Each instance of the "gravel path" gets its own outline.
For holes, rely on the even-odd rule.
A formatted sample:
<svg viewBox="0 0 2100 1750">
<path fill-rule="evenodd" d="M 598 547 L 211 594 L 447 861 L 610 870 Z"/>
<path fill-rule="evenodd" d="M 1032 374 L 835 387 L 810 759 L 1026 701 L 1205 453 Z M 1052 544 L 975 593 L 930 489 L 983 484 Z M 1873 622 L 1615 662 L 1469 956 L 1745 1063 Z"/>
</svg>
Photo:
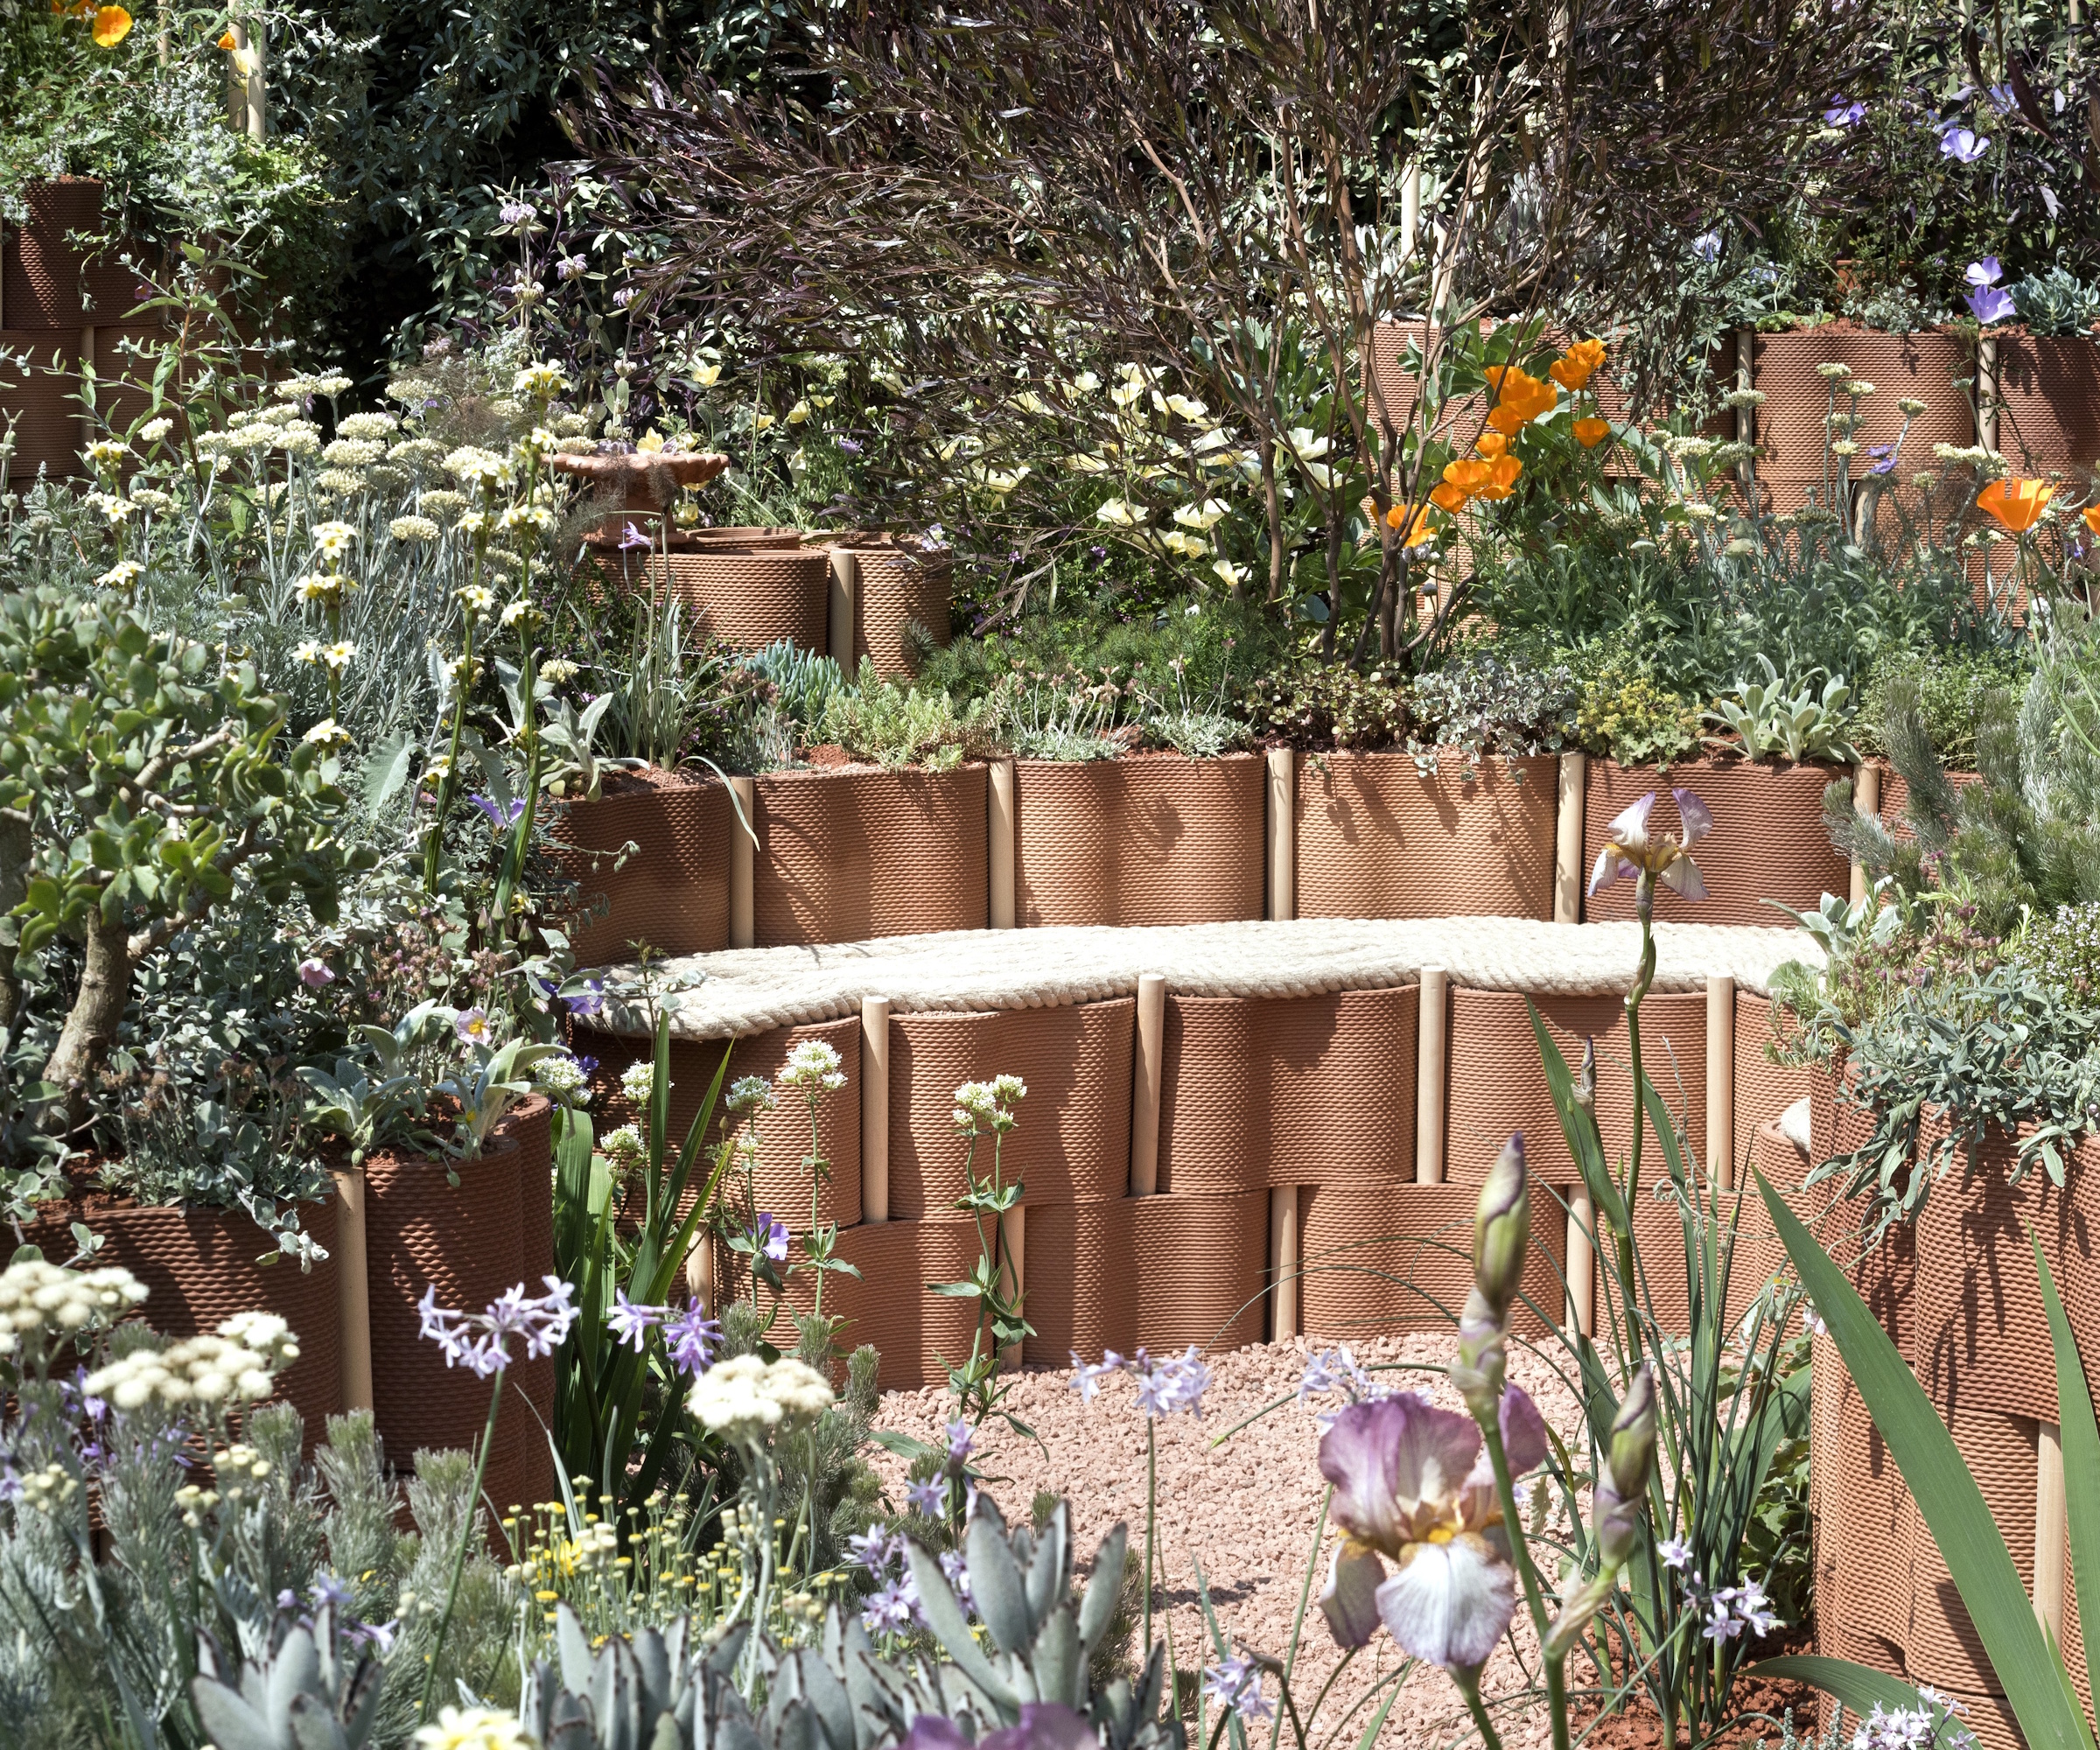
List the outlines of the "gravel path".
<svg viewBox="0 0 2100 1750">
<path fill-rule="evenodd" d="M 1158 1424 L 1158 1503 L 1174 1650 L 1182 1667 L 1215 1662 L 1203 1637 L 1194 1564 L 1200 1561 L 1222 1631 L 1238 1642 L 1280 1658 L 1286 1654 L 1326 1488 L 1317 1468 L 1316 1409 L 1340 1400 L 1300 1404 L 1294 1398 L 1309 1348 L 1304 1340 L 1214 1354 L 1202 1422 L 1178 1415 Z M 1040 1436 L 1047 1452 L 1004 1427 L 988 1428 L 978 1445 L 982 1468 L 1009 1520 L 1025 1518 L 1036 1491 L 1051 1488 L 1071 1501 L 1076 1550 L 1087 1559 L 1102 1536 L 1120 1519 L 1130 1525 L 1133 1556 L 1141 1558 L 1146 1495 L 1146 1436 L 1127 1377 L 1110 1381 L 1091 1407 L 1084 1406 L 1064 1369 L 1031 1369 L 1015 1376 L 1006 1405 Z M 1470 1730 L 1456 1689 L 1439 1670 L 1417 1670 L 1404 1684 L 1379 1740 L 1388 1747 L 1447 1745 Z M 1340 1724 L 1354 1702 L 1402 1661 L 1382 1630 L 1338 1684 L 1311 1732 L 1314 1749 L 1353 1750 L 1376 1705 Z M 1514 1349 L 1509 1371 L 1564 1436 L 1580 1426 L 1577 1403 L 1537 1356 Z M 948 1410 L 945 1393 L 931 1390 L 886 1394 L 877 1424 L 935 1439 Z M 1338 1657 L 1316 1605 L 1308 1606 L 1293 1691 L 1301 1710 L 1308 1706 Z M 1454 1339 L 1437 1334 L 1355 1345 L 1363 1365 L 1411 1363 L 1440 1369 L 1454 1353 Z M 1506 1642 L 1490 1662 L 1482 1687 L 1491 1700 L 1522 1687 L 1518 1656 L 1535 1668 L 1536 1641 L 1520 1599 L 1516 1651 Z M 1508 1750 L 1546 1741 L 1544 1712 L 1517 1704 L 1496 1712 Z M 1418 1383 L 1449 1408 L 1463 1407 L 1438 1372 L 1385 1374 L 1389 1382 Z M 902 1464 L 878 1452 L 876 1461 L 893 1499 L 901 1499 Z M 1228 1430 L 1278 1397 L 1292 1402 L 1215 1445 Z"/>
</svg>

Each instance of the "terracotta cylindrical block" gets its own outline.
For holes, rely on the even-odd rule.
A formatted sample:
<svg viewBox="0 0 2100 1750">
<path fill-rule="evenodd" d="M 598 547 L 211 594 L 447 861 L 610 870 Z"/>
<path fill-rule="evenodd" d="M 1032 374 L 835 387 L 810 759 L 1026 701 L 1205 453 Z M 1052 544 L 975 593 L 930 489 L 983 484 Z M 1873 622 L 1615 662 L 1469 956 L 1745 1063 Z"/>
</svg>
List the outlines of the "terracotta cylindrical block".
<svg viewBox="0 0 2100 1750">
<path fill-rule="evenodd" d="M 1522 1130 L 1532 1171 L 1558 1183 L 1577 1176 L 1546 1082 L 1523 995 L 1457 988 L 1452 992 L 1446 1172 L 1452 1183 L 1482 1184 L 1513 1130 Z M 1532 1000 L 1572 1072 L 1578 1069 L 1585 1036 L 1595 1038 L 1598 1058 L 1597 1112 L 1606 1159 L 1619 1161 L 1629 1150 L 1634 1107 L 1625 1008 L 1620 998 L 1542 997 Z M 1684 1124 L 1693 1152 L 1704 1158 L 1706 998 L 1698 993 L 1650 994 L 1642 1004 L 1642 1042 L 1646 1073 L 1674 1116 Z M 1667 1171 L 1652 1125 L 1644 1142 L 1643 1180 L 1651 1186 Z"/>
<path fill-rule="evenodd" d="M 1449 1081 L 1450 988 L 1446 969 L 1425 964 L 1420 968 L 1420 993 L 1418 1011 L 1416 1180 L 1424 1184 L 1438 1184 L 1446 1180 L 1446 1152 Z"/>
<path fill-rule="evenodd" d="M 1923 402 L 1928 410 L 1911 423 L 1898 464 L 1903 475 L 1930 466 L 1935 445 L 1942 443 L 1963 448 L 1976 443 L 1974 412 L 1966 391 L 1951 387 L 1955 379 L 1972 376 L 1975 361 L 1968 341 L 1958 335 L 1925 332 L 1899 335 L 1836 324 L 1756 337 L 1754 384 L 1767 398 L 1758 410 L 1759 442 L 1769 452 L 1757 464 L 1760 481 L 1821 483 L 1833 391 L 1816 367 L 1827 362 L 1847 364 L 1856 380 L 1873 382 L 1876 392 L 1856 404 L 1864 424 L 1848 434 L 1862 446 L 1854 470 L 1862 471 L 1868 447 L 1894 444 L 1906 419 L 1898 403 L 1908 398 Z M 1835 410 L 1844 414 L 1852 405 L 1838 384 Z"/>
<path fill-rule="evenodd" d="M 1308 1340 L 1362 1341 L 1378 1335 L 1453 1330 L 1474 1276 L 1472 1256 L 1478 1187 L 1460 1185 L 1357 1184 L 1346 1180 L 1299 1189 L 1302 1259 L 1301 1321 Z M 1531 1250 L 1512 1317 L 1513 1329 L 1534 1335 L 1559 1322 L 1563 1312 L 1565 1213 L 1564 1198 L 1544 1182 L 1534 1182 L 1530 1213 Z"/>
<path fill-rule="evenodd" d="M 944 547 L 925 551 L 900 545 L 860 546 L 849 547 L 858 568 L 857 627 L 853 666 L 870 657 L 885 678 L 911 675 L 919 665 L 915 647 L 920 636 L 932 648 L 945 648 L 950 641 L 950 603 L 953 584 L 953 556 Z"/>
<path fill-rule="evenodd" d="M 1100 924 L 1128 927 L 1260 919 L 1265 906 L 1264 760 L 1253 753 L 1209 760 L 1156 752 L 1096 762 L 1016 762 L 1016 875 L 1018 914 L 1023 925 Z"/>
<path fill-rule="evenodd" d="M 242 1312 L 269 1312 L 284 1317 L 298 1345 L 299 1356 L 276 1377 L 274 1402 L 289 1402 L 303 1418 L 307 1450 L 326 1436 L 326 1418 L 342 1410 L 337 1200 L 332 1197 L 298 1207 L 299 1225 L 332 1256 L 307 1269 L 283 1257 L 265 1267 L 256 1260 L 274 1251 L 273 1243 L 243 1208 L 147 1207 L 97 1197 L 83 1207 L 70 1201 L 46 1203 L 23 1229 L 25 1242 L 38 1246 L 48 1261 L 62 1262 L 76 1250 L 70 1224 L 80 1222 L 103 1240 L 85 1267 L 118 1267 L 130 1270 L 150 1292 L 136 1315 L 150 1329 L 175 1340 L 214 1333 L 219 1324 Z"/>
<path fill-rule="evenodd" d="M 1811 1449 L 1817 1508 L 1816 1540 L 1817 1650 L 1901 1676 L 1911 1624 L 1913 1551 L 1910 1520 L 1915 1510 L 1897 1466 L 1830 1338 L 1818 1336 L 1813 1342 L 1812 1411 L 1816 1430 Z"/>
<path fill-rule="evenodd" d="M 868 997 L 863 999 L 860 1032 L 863 1068 L 861 1093 L 862 1187 L 863 1220 L 873 1222 L 886 1221 L 890 1214 L 889 1142 L 892 1004 L 887 998 Z"/>
<path fill-rule="evenodd" d="M 865 767 L 771 774 L 755 780 L 757 850 L 753 891 L 755 945 L 762 947 L 854 942 L 885 936 L 986 928 L 988 905 L 986 767 L 968 764 L 948 772 Z"/>
<path fill-rule="evenodd" d="M 2060 1419 L 2053 1347 L 2029 1239 L 2030 1229 L 2040 1242 L 2066 1306 L 2082 1304 L 2100 1290 L 2100 1264 L 2094 1256 L 2096 1237 L 2066 1189 L 2056 1188 L 2038 1163 L 2014 1186 L 2015 1138 L 1994 1130 L 1972 1158 L 1963 1147 L 1949 1173 L 1933 1185 L 1917 1220 L 1914 1367 L 1944 1415 L 1984 1408 L 2053 1424 Z M 1921 1138 L 1922 1150 L 1946 1132 L 1945 1119 L 1928 1120 Z"/>
<path fill-rule="evenodd" d="M 897 1221 L 844 1229 L 839 1236 L 839 1255 L 861 1272 L 858 1278 L 835 1273 L 826 1279 L 826 1308 L 847 1320 L 839 1341 L 847 1351 L 871 1343 L 881 1353 L 878 1382 L 886 1390 L 913 1390 L 945 1380 L 950 1368 L 961 1367 L 970 1357 L 980 1309 L 977 1300 L 933 1294 L 928 1284 L 962 1282 L 973 1274 L 982 1248 L 976 1224 L 967 1217 L 948 1215 L 916 1221 Z"/>
<path fill-rule="evenodd" d="M 1756 1133 L 1764 1124 L 1776 1119 L 1809 1092 L 1809 1071 L 1773 1062 L 1769 1049 L 1777 1042 L 1772 998 L 1739 989 L 1735 998 L 1732 1158 L 1739 1166 L 1751 1152 Z M 1799 1179 L 1783 1188 L 1795 1189 Z"/>
<path fill-rule="evenodd" d="M 1169 998 L 1164 1060 L 1158 1189 L 1205 1196 L 1369 1176 L 1410 1180 L 1414 1177 L 1416 1043 L 1420 991 L 1410 986 L 1286 998 Z"/>
<path fill-rule="evenodd" d="M 1904 1509 L 1913 1550 L 1912 1616 L 1906 1647 L 1906 1674 L 1915 1681 L 1973 1693 L 2003 1692 L 1977 1630 L 1914 1499 L 1906 1494 Z M 2032 1591 L 2036 1467 L 2036 1425 L 2034 1421 L 1978 1406 L 1963 1408 L 1949 1419 L 1949 1431 L 1968 1471 L 1984 1497 L 2024 1584 Z"/>
<path fill-rule="evenodd" d="M 1732 1151 L 1734 1083 L 1735 982 L 1731 975 L 1710 975 L 1707 981 L 1707 1025 L 1705 1110 L 1707 1136 L 1713 1144 L 1711 1158 L 1705 1163 L 1708 1172 L 1725 1191 L 1736 1184 L 1737 1162 Z"/>
<path fill-rule="evenodd" d="M 1850 864 L 1831 846 L 1821 810 L 1824 789 L 1843 769 L 1810 765 L 1770 765 L 1703 760 L 1670 767 L 1624 767 L 1608 760 L 1591 760 L 1586 769 L 1586 863 L 1593 866 L 1615 817 L 1649 792 L 1661 792 L 1648 822 L 1651 836 L 1681 834 L 1670 787 L 1686 788 L 1708 807 L 1714 830 L 1692 848 L 1709 895 L 1694 902 L 1657 882 L 1654 915 L 1662 920 L 1794 928 L 1793 920 L 1768 899 L 1807 913 L 1815 911 L 1824 892 L 1849 892 Z M 1589 920 L 1633 918 L 1636 884 L 1622 878 L 1586 900 L 1585 918 Z"/>
<path fill-rule="evenodd" d="M 2070 473 L 2090 468 L 2100 453 L 2100 346 L 2086 335 L 2040 337 L 2024 334 L 2002 334 L 1997 337 L 1996 384 L 1998 410 L 1998 449 L 2021 474 Z"/>
<path fill-rule="evenodd" d="M 81 242 L 102 232 L 104 185 L 94 178 L 66 177 L 28 185 L 23 192 L 28 213 L 26 223 L 8 222 L 0 232 L 0 303 L 8 329 L 40 332 L 76 331 L 88 324 L 120 322 L 141 299 L 136 279 L 116 259 L 122 245 L 103 251 L 91 264 Z"/>
<path fill-rule="evenodd" d="M 595 966 L 630 961 L 637 941 L 668 956 L 709 953 L 729 946 L 729 867 L 731 835 L 739 830 L 722 784 L 690 782 L 678 774 L 653 770 L 609 775 L 598 799 L 568 802 L 552 830 L 564 849 L 556 855 L 578 885 L 580 920 L 571 932 L 571 946 L 578 966 Z"/>
<path fill-rule="evenodd" d="M 1460 754 L 1445 752 L 1436 772 L 1424 776 L 1411 754 L 1338 751 L 1302 759 L 1298 774 L 1297 914 L 1303 917 L 1396 918 L 1469 914 L 1552 918 L 1558 769 L 1554 758 L 1481 759 L 1469 779 Z"/>
<path fill-rule="evenodd" d="M 988 872 L 988 928 L 1008 930 L 1017 926 L 1015 857 L 1015 830 L 1014 761 L 1010 758 L 993 760 L 988 766 L 987 860 Z"/>
<path fill-rule="evenodd" d="M 19 415 L 12 429 L 13 448 L 8 468 L 8 483 L 12 490 L 23 491 L 42 473 L 57 479 L 85 472 L 78 396 L 80 388 L 79 329 L 58 332 L 9 327 L 0 332 L 0 411 Z M 18 361 L 21 354 L 28 358 L 26 368 Z"/>
<path fill-rule="evenodd" d="M 735 1040 L 722 1082 L 724 1095 L 738 1080 L 753 1076 L 773 1083 L 798 1045 L 824 1043 L 837 1052 L 845 1084 L 820 1095 L 817 1108 L 818 1142 L 830 1170 L 816 1199 L 818 1220 L 847 1228 L 861 1221 L 861 1018 L 851 1016 L 828 1022 L 776 1029 Z M 742 1208 L 747 1198 L 799 1235 L 810 1227 L 812 1186 L 805 1164 L 812 1143 L 806 1096 L 798 1089 L 779 1088 L 777 1109 L 757 1113 L 758 1152 L 748 1186 L 741 1153 L 723 1182 L 721 1195 L 730 1208 Z M 724 1056 L 724 1042 L 673 1040 L 669 1046 L 668 1158 L 675 1160 Z M 619 1124 L 645 1124 L 645 1118 L 619 1089 L 622 1071 L 649 1055 L 649 1040 L 590 1032 L 578 1027 L 576 1046 L 599 1060 L 593 1076 L 599 1135 Z M 718 1100 L 700 1156 L 680 1205 L 687 1210 L 709 1170 L 711 1147 L 724 1135 L 725 1111 Z M 745 1118 L 732 1126 L 739 1140 L 750 1135 L 752 1120 Z"/>
<path fill-rule="evenodd" d="M 1031 1211 L 1028 1226 L 1031 1292 L 1028 1315 L 1038 1332 L 1025 1346 L 1027 1361 L 1062 1365 L 1074 1349 L 1092 1361 L 1107 1347 L 1126 1354 L 1141 1344 L 1158 1353 L 1186 1348 L 1231 1348 L 1262 1340 L 1266 1320 L 1269 1196 L 1264 1191 L 1227 1199 L 1159 1195 L 1105 1203 L 1046 1206 Z"/>
<path fill-rule="evenodd" d="M 737 549 L 711 547 L 656 556 L 646 568 L 650 588 L 664 588 L 668 564 L 668 587 L 695 620 L 724 642 L 740 649 L 758 649 L 784 639 L 803 650 L 822 652 L 828 648 L 830 561 L 823 549 Z"/>
<path fill-rule="evenodd" d="M 999 1167 L 1004 1184 L 1022 1183 L 1027 1205 L 1121 1199 L 1129 1180 L 1135 999 L 972 1014 L 896 1014 L 890 1022 L 889 1188 L 892 1217 L 911 1220 L 948 1212 L 965 1191 L 964 1143 L 953 1116 L 958 1085 L 1012 1074 L 1023 1079 L 1028 1092 L 1014 1110 L 1019 1124 L 999 1144 Z M 992 1167 L 992 1138 L 976 1144 L 976 1172 L 988 1181 Z"/>
</svg>

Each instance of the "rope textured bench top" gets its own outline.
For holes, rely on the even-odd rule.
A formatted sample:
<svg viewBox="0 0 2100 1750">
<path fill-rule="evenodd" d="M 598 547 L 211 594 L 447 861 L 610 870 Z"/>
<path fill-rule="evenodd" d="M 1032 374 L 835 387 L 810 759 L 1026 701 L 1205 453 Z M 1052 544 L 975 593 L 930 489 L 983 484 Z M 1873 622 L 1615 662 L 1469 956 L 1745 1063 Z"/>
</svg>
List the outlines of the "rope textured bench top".
<svg viewBox="0 0 2100 1750">
<path fill-rule="evenodd" d="M 1640 928 L 1634 921 L 1565 925 L 1501 917 L 1382 920 L 1312 920 L 1215 923 L 1166 928 L 1056 927 L 896 936 L 855 943 L 731 950 L 656 962 L 648 979 L 670 1015 L 674 1038 L 714 1040 L 857 1015 L 865 997 L 888 998 L 895 1012 L 965 1012 L 1060 1005 L 1134 996 L 1141 973 L 1161 973 L 1175 995 L 1277 998 L 1396 987 L 1417 982 L 1422 966 L 1446 968 L 1455 986 L 1550 996 L 1623 994 L 1637 967 Z M 1788 959 L 1820 966 L 1821 950 L 1805 933 L 1789 929 L 1657 923 L 1657 992 L 1702 991 L 1710 975 L 1732 975 L 1740 990 L 1768 995 L 1772 970 Z M 651 1028 L 639 968 L 604 969 L 606 1005 L 591 1025 L 617 1034 L 647 1034 Z"/>
</svg>

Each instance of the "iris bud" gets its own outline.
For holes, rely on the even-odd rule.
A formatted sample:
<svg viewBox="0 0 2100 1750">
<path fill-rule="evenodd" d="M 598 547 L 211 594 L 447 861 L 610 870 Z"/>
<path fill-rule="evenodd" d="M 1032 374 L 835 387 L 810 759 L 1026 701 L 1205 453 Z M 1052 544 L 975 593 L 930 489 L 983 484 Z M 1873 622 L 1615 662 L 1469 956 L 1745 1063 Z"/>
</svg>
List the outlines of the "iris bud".
<svg viewBox="0 0 2100 1750">
<path fill-rule="evenodd" d="M 1586 1038 L 1584 1053 L 1579 1071 L 1574 1080 L 1572 1096 L 1575 1105 L 1582 1110 L 1593 1113 L 1597 1085 L 1596 1056 L 1593 1038 Z"/>
<path fill-rule="evenodd" d="M 1644 1363 L 1636 1374 L 1611 1425 L 1607 1461 L 1612 1484 L 1620 1496 L 1634 1502 L 1644 1495 L 1656 1443 L 1656 1394 L 1651 1366 Z"/>
<path fill-rule="evenodd" d="M 1521 1284 L 1529 1246 L 1529 1196 L 1522 1132 L 1512 1134 L 1483 1187 L 1477 1208 L 1474 1256 L 1476 1285 L 1501 1324 Z"/>
</svg>

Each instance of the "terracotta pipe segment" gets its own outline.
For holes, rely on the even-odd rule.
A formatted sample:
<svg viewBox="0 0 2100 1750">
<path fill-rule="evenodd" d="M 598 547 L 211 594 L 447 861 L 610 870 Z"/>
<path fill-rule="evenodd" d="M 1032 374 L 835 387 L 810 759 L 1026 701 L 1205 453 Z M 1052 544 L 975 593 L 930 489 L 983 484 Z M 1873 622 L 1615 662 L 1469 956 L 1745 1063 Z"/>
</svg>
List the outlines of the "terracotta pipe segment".
<svg viewBox="0 0 2100 1750">
<path fill-rule="evenodd" d="M 1594 1335 L 1594 1250 L 1595 1214 L 1587 1188 L 1577 1186 L 1570 1192 L 1565 1248 L 1568 1298 L 1568 1323 L 1572 1329 L 1586 1339 Z"/>
<path fill-rule="evenodd" d="M 1879 816 L 1880 810 L 1881 774 L 1879 766 L 1863 760 L 1855 771 L 1855 809 L 1860 816 L 1869 817 Z M 1858 905 L 1867 897 L 1867 884 L 1864 865 L 1855 855 L 1851 864 L 1850 898 L 1852 904 Z"/>
<path fill-rule="evenodd" d="M 1998 342 L 1992 337 L 1980 337 L 1978 343 L 1975 388 L 1978 411 L 1977 432 L 1979 447 L 1995 453 L 1998 450 Z"/>
<path fill-rule="evenodd" d="M 696 1233 L 685 1261 L 684 1278 L 690 1298 L 704 1315 L 712 1316 L 716 1311 L 717 1282 L 714 1264 L 714 1242 L 710 1229 L 703 1226 Z"/>
<path fill-rule="evenodd" d="M 1581 920 L 1585 831 L 1586 756 L 1579 751 L 1564 752 L 1559 757 L 1553 920 L 1557 923 L 1576 924 Z"/>
<path fill-rule="evenodd" d="M 337 1298 L 340 1325 L 340 1350 L 342 1404 L 346 1411 L 372 1409 L 374 1402 L 367 1258 L 364 1179 L 361 1170 L 354 1168 L 331 1172 L 338 1194 L 336 1239 L 335 1242 Z"/>
<path fill-rule="evenodd" d="M 1735 1162 L 1732 1156 L 1734 1082 L 1735 984 L 1732 975 L 1713 974 L 1707 979 L 1706 1129 L 1709 1152 L 1708 1169 L 1724 1193 L 1733 1189 Z"/>
<path fill-rule="evenodd" d="M 828 626 L 830 655 L 847 676 L 851 676 L 857 670 L 856 648 L 858 617 L 859 571 L 858 557 L 849 550 L 835 547 L 829 550 L 830 578 Z"/>
<path fill-rule="evenodd" d="M 2065 1568 L 2068 1537 L 2066 1480 L 2060 1425 L 2044 1421 L 2039 1424 L 2036 1468 L 2034 1602 L 2036 1616 L 2058 1647 L 2063 1643 L 2066 1610 Z"/>
<path fill-rule="evenodd" d="M 1025 1306 L 1026 1280 L 1026 1208 L 1018 1205 L 1000 1214 L 999 1224 L 1003 1257 L 1001 1274 L 1003 1287 L 1017 1302 Z M 1018 1341 L 1003 1348 L 1000 1354 L 1001 1366 L 1016 1369 L 1023 1364 L 1023 1344 Z"/>
<path fill-rule="evenodd" d="M 1130 1195 L 1141 1198 L 1157 1193 L 1164 1050 L 1166 1022 L 1166 981 L 1162 974 L 1141 973 L 1138 994 L 1130 1151 Z"/>
<path fill-rule="evenodd" d="M 756 830 L 754 781 L 748 776 L 731 777 L 728 783 L 742 816 L 732 824 L 729 849 L 729 946 L 732 948 L 753 947 L 755 940 L 754 886 L 756 849 L 750 835 Z"/>
<path fill-rule="evenodd" d="M 1418 1067 L 1416 1180 L 1424 1184 L 1442 1184 L 1445 1175 L 1445 1143 L 1447 1076 L 1448 972 L 1444 968 L 1424 966 L 1420 973 L 1420 1015 L 1418 1031 Z"/>
<path fill-rule="evenodd" d="M 1296 753 L 1290 746 L 1268 749 L 1266 756 L 1267 918 L 1271 920 L 1289 920 L 1296 916 L 1295 882 L 1296 825 Z"/>
<path fill-rule="evenodd" d="M 1274 1342 L 1288 1342 L 1298 1335 L 1299 1241 L 1298 1188 L 1294 1186 L 1271 1188 L 1270 1204 L 1270 1256 L 1273 1328 L 1270 1338 Z"/>
<path fill-rule="evenodd" d="M 890 1033 L 891 1000 L 872 995 L 863 999 L 861 1020 L 862 1046 L 861 1129 L 862 1221 L 877 1224 L 889 1220 L 889 1175 Z"/>
<path fill-rule="evenodd" d="M 1008 930 L 1017 926 L 1015 875 L 1015 768 L 1012 758 L 992 760 L 988 775 L 987 850 L 988 856 L 988 928 Z"/>
</svg>

